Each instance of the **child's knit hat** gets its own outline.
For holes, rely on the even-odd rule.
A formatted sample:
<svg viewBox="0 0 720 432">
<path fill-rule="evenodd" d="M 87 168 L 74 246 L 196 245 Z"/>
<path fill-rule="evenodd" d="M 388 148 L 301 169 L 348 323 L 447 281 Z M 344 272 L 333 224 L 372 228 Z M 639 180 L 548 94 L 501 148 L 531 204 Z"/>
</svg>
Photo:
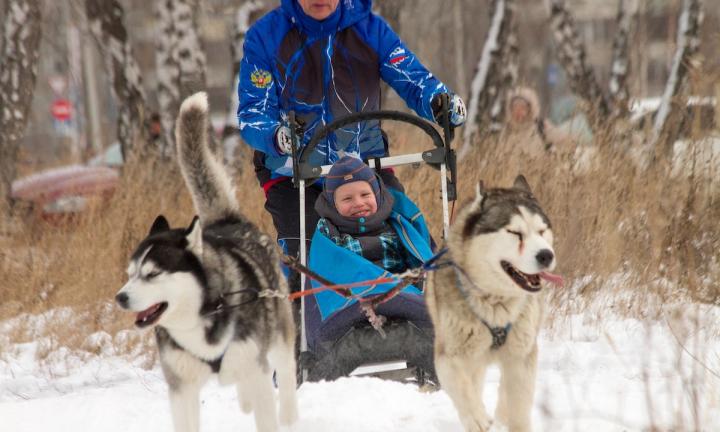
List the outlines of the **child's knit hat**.
<svg viewBox="0 0 720 432">
<path fill-rule="evenodd" d="M 381 198 L 380 193 L 380 187 L 375 174 L 372 169 L 365 164 L 362 160 L 346 155 L 334 163 L 325 179 L 324 192 L 329 203 L 334 204 L 334 193 L 337 188 L 345 184 L 357 181 L 367 181 L 371 187 L 379 204 Z"/>
</svg>

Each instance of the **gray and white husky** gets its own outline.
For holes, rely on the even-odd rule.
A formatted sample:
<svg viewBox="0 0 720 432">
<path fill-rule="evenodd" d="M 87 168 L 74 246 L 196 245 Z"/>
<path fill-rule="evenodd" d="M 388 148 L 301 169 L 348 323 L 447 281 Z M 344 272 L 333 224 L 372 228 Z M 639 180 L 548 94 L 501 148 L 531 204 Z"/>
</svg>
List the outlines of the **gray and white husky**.
<svg viewBox="0 0 720 432">
<path fill-rule="evenodd" d="M 206 93 L 198 93 L 186 99 L 181 106 L 176 127 L 177 155 L 183 176 L 189 188 L 198 215 L 187 228 L 171 229 L 163 216 L 158 216 L 146 237 L 133 252 L 127 272 L 129 280 L 116 295 L 116 302 L 123 308 L 137 313 L 136 326 L 143 328 L 154 326 L 162 369 L 168 385 L 175 431 L 197 431 L 199 427 L 199 391 L 211 374 L 216 373 L 221 384 L 236 384 L 241 410 L 247 413 L 253 411 L 258 431 L 277 431 L 278 423 L 272 375 L 276 370 L 279 390 L 279 424 L 291 424 L 297 419 L 296 370 L 294 354 L 295 332 L 286 281 L 281 272 L 278 253 L 271 239 L 242 216 L 229 177 L 207 147 L 208 103 Z"/>
<path fill-rule="evenodd" d="M 429 275 L 426 299 L 435 330 L 435 366 L 441 386 L 449 395 L 467 432 L 488 431 L 493 422 L 486 412 L 482 399 L 485 370 L 491 363 L 499 363 L 501 378 L 495 419 L 513 431 L 527 431 L 531 429 L 530 416 L 533 400 L 537 360 L 537 338 L 543 313 L 542 279 L 561 284 L 562 278 L 549 272 L 556 266 L 551 223 L 532 194 L 525 178 L 519 175 L 512 188 L 485 189 L 479 184 L 474 202 L 462 211 L 451 228 L 448 244 L 452 264 Z"/>
</svg>

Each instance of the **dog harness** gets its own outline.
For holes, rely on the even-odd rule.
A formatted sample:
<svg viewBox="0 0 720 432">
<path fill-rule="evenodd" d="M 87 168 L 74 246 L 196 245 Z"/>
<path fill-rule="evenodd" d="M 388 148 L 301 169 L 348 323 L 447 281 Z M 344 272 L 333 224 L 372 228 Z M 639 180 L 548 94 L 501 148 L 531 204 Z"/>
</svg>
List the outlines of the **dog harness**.
<svg viewBox="0 0 720 432">
<path fill-rule="evenodd" d="M 490 332 L 492 339 L 491 349 L 498 349 L 504 345 L 513 323 L 507 323 L 504 327 L 496 326 L 492 326 L 483 318 L 470 301 L 469 294 L 464 285 L 460 279 L 461 275 L 472 284 L 472 282 L 463 269 L 453 262 L 452 265 L 455 270 L 457 286 L 465 299 L 468 306 L 477 319 L 483 323 Z"/>
</svg>

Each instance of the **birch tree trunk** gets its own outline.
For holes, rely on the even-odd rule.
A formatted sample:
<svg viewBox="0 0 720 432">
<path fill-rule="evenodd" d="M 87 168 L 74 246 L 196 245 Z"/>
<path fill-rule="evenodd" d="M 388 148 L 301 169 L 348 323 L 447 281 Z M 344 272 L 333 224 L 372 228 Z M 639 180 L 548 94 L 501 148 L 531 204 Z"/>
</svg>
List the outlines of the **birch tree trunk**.
<svg viewBox="0 0 720 432">
<path fill-rule="evenodd" d="M 160 26 L 157 44 L 157 54 L 158 98 L 162 128 L 162 135 L 160 141 L 160 153 L 164 156 L 168 157 L 174 154 L 174 125 L 181 101 L 194 92 L 206 89 L 206 58 L 199 39 L 196 13 L 200 6 L 200 0 L 164 0 L 157 3 L 156 14 Z M 214 147 L 215 143 L 211 134 L 210 144 Z"/>
<path fill-rule="evenodd" d="M 406 4 L 403 0 L 376 0 L 374 3 L 377 9 L 376 13 L 385 19 L 393 30 L 399 35 L 401 30 L 400 16 L 403 5 Z M 386 104 L 388 96 L 390 93 L 390 86 L 383 81 L 381 81 L 381 99 L 380 104 L 381 108 Z"/>
<path fill-rule="evenodd" d="M 406 3 L 404 0 L 375 0 L 375 4 L 378 10 L 378 14 L 384 18 L 397 34 L 400 34 L 400 16 L 402 8 Z"/>
<path fill-rule="evenodd" d="M 626 5 L 627 0 L 619 0 L 618 11 L 616 21 L 617 25 L 617 29 L 612 48 L 612 59 L 609 84 L 609 97 L 613 118 L 619 118 L 626 117 L 628 113 L 629 92 L 627 79 L 629 74 L 630 65 L 629 54 L 629 40 L 633 15 Z"/>
<path fill-rule="evenodd" d="M 494 0 L 491 10 L 491 22 L 480 59 L 470 89 L 470 97 L 468 105 L 468 119 L 463 132 L 463 144 L 459 156 L 464 157 L 470 149 L 472 143 L 480 133 L 488 132 L 494 123 L 502 120 L 504 109 L 504 98 L 509 86 L 513 85 L 517 75 L 517 38 L 514 28 L 514 0 Z"/>
<path fill-rule="evenodd" d="M 507 32 L 504 36 L 504 42 L 501 46 L 501 58 L 500 56 L 499 75 L 493 80 L 494 86 L 498 89 L 493 92 L 494 97 L 490 104 L 489 119 L 489 129 L 494 132 L 498 131 L 502 128 L 505 121 L 506 112 L 505 111 L 507 95 L 516 84 L 519 70 L 519 53 L 517 29 L 517 22 L 513 3 L 508 2 L 506 5 L 506 12 Z"/>
<path fill-rule="evenodd" d="M 594 75 L 593 71 L 586 62 L 586 50 L 577 32 L 572 16 L 566 7 L 564 0 L 551 0 L 551 25 L 555 41 L 558 58 L 565 72 L 572 91 L 583 100 L 583 109 L 593 131 L 597 133 L 609 114 L 608 104 L 605 96 Z"/>
<path fill-rule="evenodd" d="M 142 79 L 139 68 L 134 58 L 124 21 L 124 11 L 122 5 L 116 0 L 86 0 L 85 5 L 90 30 L 102 47 L 101 52 L 105 53 L 105 60 L 110 78 L 112 82 L 112 90 L 117 102 L 118 109 L 117 132 L 123 159 L 127 160 L 138 151 L 137 144 L 147 145 L 149 141 L 148 124 L 149 118 L 142 86 Z"/>
<path fill-rule="evenodd" d="M 685 101 L 679 98 L 687 86 L 689 72 L 692 66 L 693 56 L 697 53 L 700 43 L 700 29 L 703 18 L 703 6 L 701 0 L 683 0 L 682 10 L 678 20 L 678 27 L 676 39 L 676 51 L 674 55 L 669 77 L 656 115 L 653 127 L 653 144 L 657 146 L 662 140 L 670 151 L 678 132 L 678 123 L 685 110 Z"/>
<path fill-rule="evenodd" d="M 12 206 L 11 185 L 16 175 L 16 166 L 18 151 L 27 123 L 36 83 L 41 35 L 41 13 L 39 0 L 6 0 L 4 4 L 2 34 L 0 45 L 0 214 L 7 215 Z"/>
<path fill-rule="evenodd" d="M 238 152 L 243 150 L 238 129 L 238 123 L 237 112 L 239 103 L 238 94 L 238 85 L 240 65 L 243 57 L 243 47 L 245 36 L 251 25 L 265 8 L 265 0 L 247 0 L 237 9 L 233 22 L 233 29 L 230 47 L 232 59 L 232 70 L 233 82 L 231 92 L 231 100 L 229 105 L 222 137 L 225 164 L 234 175 L 239 175 L 241 171 L 240 160 L 245 158 L 239 156 Z"/>
</svg>

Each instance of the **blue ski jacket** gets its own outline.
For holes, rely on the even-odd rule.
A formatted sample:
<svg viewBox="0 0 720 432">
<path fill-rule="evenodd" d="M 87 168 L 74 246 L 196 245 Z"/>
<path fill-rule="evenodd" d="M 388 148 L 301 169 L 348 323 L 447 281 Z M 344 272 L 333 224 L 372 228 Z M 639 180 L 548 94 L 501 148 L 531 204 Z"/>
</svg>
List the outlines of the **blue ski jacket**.
<svg viewBox="0 0 720 432">
<path fill-rule="evenodd" d="M 351 113 L 380 110 L 380 80 L 387 82 L 418 115 L 432 121 L 431 101 L 437 93 L 449 93 L 447 87 L 428 71 L 382 18 L 371 12 L 372 0 L 341 0 L 335 12 L 323 21 L 317 21 L 304 14 L 297 0 L 282 0 L 281 5 L 257 21 L 246 34 L 238 87 L 239 102 L 238 117 L 242 137 L 256 152 L 255 162 L 261 184 L 282 176 L 292 176 L 292 158 L 278 152 L 274 143 L 275 130 L 287 119 L 287 113 L 293 109 L 304 130 L 300 146 L 306 145 L 318 127 Z M 364 159 L 386 155 L 386 150 L 378 121 L 369 121 L 340 129 L 319 144 L 310 160 L 314 165 L 333 163 L 341 157 L 340 151 Z"/>
</svg>

